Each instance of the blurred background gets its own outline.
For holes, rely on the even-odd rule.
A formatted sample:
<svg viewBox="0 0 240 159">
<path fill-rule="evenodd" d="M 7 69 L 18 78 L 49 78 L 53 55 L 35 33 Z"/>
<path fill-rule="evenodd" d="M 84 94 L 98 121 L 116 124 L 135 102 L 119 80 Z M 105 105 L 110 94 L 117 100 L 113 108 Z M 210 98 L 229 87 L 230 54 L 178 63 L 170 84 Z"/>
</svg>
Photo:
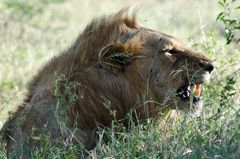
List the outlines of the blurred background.
<svg viewBox="0 0 240 159">
<path fill-rule="evenodd" d="M 130 0 L 39 0 L 1 0 L 0 5 L 0 128 L 8 115 L 9 111 L 14 109 L 22 101 L 27 82 L 31 79 L 40 67 L 52 56 L 57 54 L 62 50 L 68 48 L 74 40 L 89 22 L 94 18 L 114 13 L 124 7 L 131 6 L 140 8 L 137 14 L 137 19 L 141 25 L 172 35 L 182 40 L 188 45 L 204 52 L 211 58 L 216 60 L 217 69 L 214 73 L 213 78 L 217 83 L 229 75 L 233 74 L 239 78 L 240 55 L 239 48 L 239 43 L 233 42 L 231 46 L 226 46 L 226 42 L 224 28 L 224 24 L 216 20 L 219 13 L 223 11 L 223 7 L 217 1 L 209 0 L 148 0 L 149 1 L 141 0 L 138 1 Z M 211 96 L 210 93 L 205 96 Z M 237 77 L 235 80 L 240 81 Z"/>
</svg>

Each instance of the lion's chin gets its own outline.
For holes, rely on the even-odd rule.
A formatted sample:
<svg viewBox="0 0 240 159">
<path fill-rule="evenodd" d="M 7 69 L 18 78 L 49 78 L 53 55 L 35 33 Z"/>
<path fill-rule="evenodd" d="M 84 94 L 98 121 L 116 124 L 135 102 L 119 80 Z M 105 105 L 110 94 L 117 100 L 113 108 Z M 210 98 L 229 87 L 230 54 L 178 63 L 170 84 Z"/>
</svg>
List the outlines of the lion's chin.
<svg viewBox="0 0 240 159">
<path fill-rule="evenodd" d="M 173 100 L 176 102 L 171 103 L 173 102 L 168 102 L 169 104 L 167 105 L 171 105 L 172 108 L 175 109 L 179 110 L 190 111 L 194 113 L 196 112 L 200 112 L 201 108 L 202 110 L 203 103 L 203 99 L 201 98 L 197 100 L 192 100 L 194 99 L 189 98 L 189 100 L 183 100 L 178 97 L 177 96 L 177 100 Z"/>
</svg>

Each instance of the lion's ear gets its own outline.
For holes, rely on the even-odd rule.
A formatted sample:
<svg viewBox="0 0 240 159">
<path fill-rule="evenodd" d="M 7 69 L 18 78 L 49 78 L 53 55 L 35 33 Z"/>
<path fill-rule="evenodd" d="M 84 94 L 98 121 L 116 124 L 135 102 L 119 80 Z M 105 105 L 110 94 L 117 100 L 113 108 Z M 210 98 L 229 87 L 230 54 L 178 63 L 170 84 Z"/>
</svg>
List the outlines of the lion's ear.
<svg viewBox="0 0 240 159">
<path fill-rule="evenodd" d="M 99 62 L 102 68 L 109 70 L 110 70 L 113 72 L 123 72 L 127 66 L 129 66 L 131 63 L 135 58 L 135 56 L 129 51 L 127 46 L 123 44 L 115 43 L 114 44 L 110 44 L 101 49 L 100 53 L 99 54 Z"/>
</svg>

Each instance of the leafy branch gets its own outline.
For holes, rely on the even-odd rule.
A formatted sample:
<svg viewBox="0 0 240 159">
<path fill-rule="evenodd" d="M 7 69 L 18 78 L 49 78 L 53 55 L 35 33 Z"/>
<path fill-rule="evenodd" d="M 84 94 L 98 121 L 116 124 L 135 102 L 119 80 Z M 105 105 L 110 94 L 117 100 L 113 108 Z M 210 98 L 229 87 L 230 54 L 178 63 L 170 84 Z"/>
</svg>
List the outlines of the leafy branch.
<svg viewBox="0 0 240 159">
<path fill-rule="evenodd" d="M 233 17 L 233 12 L 237 10 L 238 12 L 240 8 L 240 6 L 234 7 L 234 4 L 236 4 L 236 0 L 221 0 L 218 2 L 220 5 L 224 10 L 218 14 L 217 19 L 217 21 L 219 21 L 223 22 L 225 26 L 225 30 L 226 36 L 227 44 L 230 44 L 235 36 L 236 36 L 236 32 L 240 32 L 240 18 Z M 237 37 L 237 43 L 239 43 L 240 41 L 240 37 Z M 240 12 L 239 13 L 240 15 Z"/>
</svg>

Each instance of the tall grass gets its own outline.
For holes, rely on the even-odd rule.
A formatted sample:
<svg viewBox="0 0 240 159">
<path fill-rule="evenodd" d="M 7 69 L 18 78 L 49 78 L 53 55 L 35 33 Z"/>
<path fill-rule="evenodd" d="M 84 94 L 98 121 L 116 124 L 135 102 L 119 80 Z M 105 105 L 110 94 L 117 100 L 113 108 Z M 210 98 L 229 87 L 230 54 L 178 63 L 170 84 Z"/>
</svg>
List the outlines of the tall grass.
<svg viewBox="0 0 240 159">
<path fill-rule="evenodd" d="M 216 22 L 217 15 L 221 13 L 221 9 L 217 2 L 213 1 L 204 0 L 199 3 L 195 1 L 161 1 L 151 0 L 148 2 L 142 2 L 144 7 L 139 11 L 138 16 L 141 22 L 147 26 L 157 30 L 172 34 L 188 42 L 192 47 L 205 53 L 210 57 L 215 60 L 216 69 L 213 73 L 211 83 L 204 86 L 202 94 L 205 100 L 204 109 L 200 116 L 196 116 L 190 113 L 182 112 L 174 119 L 169 118 L 164 119 L 166 124 L 164 129 L 159 124 L 151 120 L 144 122 L 131 122 L 131 117 L 129 120 L 129 126 L 127 129 L 123 124 L 113 121 L 110 128 L 99 128 L 98 133 L 98 142 L 96 148 L 89 152 L 84 152 L 79 149 L 80 145 L 68 144 L 61 142 L 55 145 L 49 144 L 47 134 L 40 136 L 43 145 L 32 152 L 33 158 L 79 158 L 127 158 L 214 158 L 240 158 L 240 117 L 240 56 L 239 45 L 234 42 L 227 46 L 225 44 L 225 35 L 221 35 L 224 27 L 221 23 Z M 56 0 L 33 1 L 17 0 L 4 0 L 0 5 L 0 43 L 0 126 L 6 119 L 10 110 L 14 110 L 16 106 L 22 99 L 27 81 L 35 74 L 37 69 L 50 57 L 68 46 L 89 21 L 93 17 L 103 13 L 107 13 L 118 10 L 120 6 L 126 5 L 126 3 L 118 1 L 114 2 L 106 0 L 99 2 L 100 1 Z M 64 102 L 60 94 L 56 91 L 60 110 L 68 111 L 65 107 L 61 107 Z M 3 147 L 5 143 L 1 142 L 0 147 L 0 158 L 7 158 L 6 153 Z M 63 117 L 62 111 L 59 111 L 59 118 Z M 66 94 L 74 99 L 74 95 Z M 107 102 L 105 107 L 110 108 Z"/>
</svg>

